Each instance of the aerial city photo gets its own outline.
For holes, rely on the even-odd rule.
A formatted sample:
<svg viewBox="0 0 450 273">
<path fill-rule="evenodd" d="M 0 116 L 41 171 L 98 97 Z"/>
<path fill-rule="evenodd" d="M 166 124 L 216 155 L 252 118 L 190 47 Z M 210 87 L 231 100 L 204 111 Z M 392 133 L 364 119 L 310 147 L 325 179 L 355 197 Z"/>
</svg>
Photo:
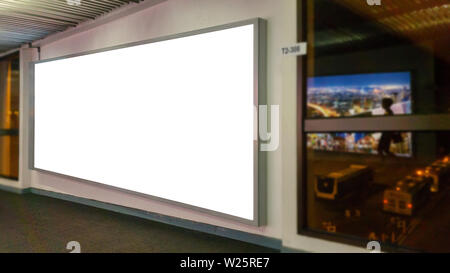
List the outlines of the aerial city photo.
<svg viewBox="0 0 450 273">
<path fill-rule="evenodd" d="M 385 112 L 381 104 L 383 98 L 390 98 L 393 102 L 391 108 L 394 114 L 411 114 L 411 76 L 410 72 L 393 72 L 391 73 L 381 73 L 325 76 L 313 77 L 308 78 L 307 101 L 308 118 L 332 117 L 351 116 L 383 115 Z"/>
</svg>

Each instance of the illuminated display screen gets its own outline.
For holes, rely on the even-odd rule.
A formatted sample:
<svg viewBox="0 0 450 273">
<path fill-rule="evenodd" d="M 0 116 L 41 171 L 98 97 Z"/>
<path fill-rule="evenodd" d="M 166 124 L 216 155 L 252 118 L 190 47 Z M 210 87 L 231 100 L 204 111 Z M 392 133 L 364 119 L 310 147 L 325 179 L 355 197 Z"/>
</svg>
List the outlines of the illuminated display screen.
<svg viewBox="0 0 450 273">
<path fill-rule="evenodd" d="M 355 133 L 326 133 L 308 134 L 307 147 L 319 151 L 342 152 L 379 155 L 378 151 L 379 143 L 383 133 L 369 133 L 357 132 Z M 404 157 L 411 157 L 413 153 L 412 148 L 412 134 L 407 132 L 403 133 L 398 133 L 401 139 L 398 143 L 391 143 L 389 148 L 391 153 L 397 156 Z"/>
<path fill-rule="evenodd" d="M 248 23 L 243 25 L 205 32 L 184 37 L 137 45 L 69 58 L 35 63 L 34 110 L 34 168 L 95 182 L 187 205 L 232 216 L 251 221 L 255 221 L 255 165 L 254 149 L 256 141 L 254 137 L 254 126 L 256 118 L 254 111 L 255 91 L 255 60 L 257 44 L 255 37 L 257 23 Z"/>
<path fill-rule="evenodd" d="M 411 114 L 411 77 L 410 72 L 394 72 L 392 73 L 382 73 L 364 74 L 309 77 L 307 83 L 308 87 L 307 102 L 308 117 L 335 117 L 365 115 L 384 115 L 386 110 L 382 105 L 383 97 L 391 100 L 390 108 L 394 114 Z"/>
</svg>

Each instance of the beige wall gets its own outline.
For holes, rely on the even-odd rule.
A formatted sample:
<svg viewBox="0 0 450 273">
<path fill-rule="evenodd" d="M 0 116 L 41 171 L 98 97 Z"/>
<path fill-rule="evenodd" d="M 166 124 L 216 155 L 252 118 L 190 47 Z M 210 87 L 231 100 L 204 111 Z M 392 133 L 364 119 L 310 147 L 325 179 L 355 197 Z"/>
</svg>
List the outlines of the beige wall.
<svg viewBox="0 0 450 273">
<path fill-rule="evenodd" d="M 282 59 L 280 49 L 284 43 L 289 42 L 289 38 L 295 36 L 295 25 L 289 24 L 289 20 L 295 20 L 295 1 L 291 0 L 280 1 L 268 0 L 169 0 L 158 5 L 81 33 L 48 44 L 42 43 L 41 48 L 41 59 L 50 58 L 137 41 L 173 34 L 259 17 L 266 19 L 268 23 L 268 104 L 281 104 L 282 86 Z M 101 186 L 91 185 L 42 173 L 32 172 L 32 187 L 49 190 L 131 207 L 187 219 L 268 236 L 281 239 L 282 227 L 281 209 L 282 204 L 281 199 L 282 181 L 280 165 L 281 161 L 281 149 L 269 153 L 267 173 L 268 181 L 268 193 L 267 200 L 268 204 L 267 227 L 253 227 L 186 209 L 113 190 Z"/>
<path fill-rule="evenodd" d="M 24 174 L 23 187 L 32 187 L 140 209 L 172 216 L 281 239 L 284 246 L 309 251 L 334 252 L 347 251 L 364 251 L 362 249 L 297 235 L 296 178 L 296 57 L 282 57 L 281 48 L 296 42 L 296 0 L 170 0 L 96 27 L 58 40 L 48 39 L 41 42 L 41 59 L 56 57 L 96 49 L 178 33 L 259 17 L 268 20 L 267 81 L 268 104 L 279 104 L 281 113 L 280 146 L 278 150 L 268 153 L 267 162 L 267 225 L 263 227 L 252 227 L 187 209 L 110 189 L 97 185 L 88 184 L 65 178 L 33 171 Z M 21 154 L 22 169 L 27 163 L 27 154 Z M 20 129 L 27 136 L 26 120 Z M 27 99 L 25 90 L 22 94 L 22 100 Z M 33 56 L 26 56 L 30 61 Z M 24 145 L 25 137 L 20 142 Z"/>
</svg>

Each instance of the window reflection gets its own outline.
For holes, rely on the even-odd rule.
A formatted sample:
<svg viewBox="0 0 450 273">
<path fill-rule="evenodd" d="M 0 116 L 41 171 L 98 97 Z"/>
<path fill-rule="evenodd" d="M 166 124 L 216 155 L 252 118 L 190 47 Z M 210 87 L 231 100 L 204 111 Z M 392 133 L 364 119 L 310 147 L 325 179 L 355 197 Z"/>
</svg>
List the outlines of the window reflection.
<svg viewBox="0 0 450 273">
<path fill-rule="evenodd" d="M 411 249 L 431 251 L 447 251 L 450 244 L 450 216 L 448 212 L 450 204 L 450 151 L 448 146 L 449 132 L 438 133 L 414 133 L 416 141 L 411 147 L 411 133 L 404 133 L 409 144 L 405 145 L 415 150 L 414 156 L 398 153 L 391 157 L 381 157 L 377 152 L 376 141 L 370 141 L 356 150 L 346 149 L 346 145 L 353 145 L 366 137 L 370 138 L 381 133 L 364 134 L 360 133 L 315 134 L 308 134 L 307 165 L 307 223 L 309 228 L 345 235 L 357 236 L 366 240 L 375 240 Z M 325 146 L 318 146 L 317 141 L 323 137 L 327 139 Z M 434 242 L 430 236 L 440 239 Z M 443 144 L 444 137 L 448 137 Z"/>
<path fill-rule="evenodd" d="M 335 152 L 354 153 L 372 155 L 380 154 L 379 149 L 379 144 L 383 134 L 379 132 L 375 133 L 356 132 L 354 133 L 312 133 L 307 135 L 307 147 L 317 151 L 328 151 Z M 395 156 L 406 157 L 411 157 L 413 153 L 412 146 L 412 134 L 409 132 L 397 133 L 400 135 L 401 141 L 395 143 L 391 143 L 388 147 L 390 153 Z"/>
<path fill-rule="evenodd" d="M 450 25 L 447 16 L 450 11 L 450 1 L 420 1 L 413 3 L 409 1 L 383 1 L 382 6 L 369 6 L 364 1 L 352 0 L 339 1 L 329 0 L 308 1 L 308 38 L 310 47 L 308 51 L 307 100 L 307 118 L 337 117 L 361 115 L 366 116 L 384 114 L 380 106 L 381 99 L 387 97 L 392 98 L 394 114 L 405 114 L 450 113 L 450 82 L 448 76 L 450 72 L 450 37 L 448 33 Z"/>
<path fill-rule="evenodd" d="M 314 231 L 317 236 L 324 236 L 339 241 L 365 242 L 375 240 L 399 249 L 403 248 L 431 252 L 450 252 L 450 140 L 450 126 L 438 122 L 439 117 L 450 115 L 450 22 L 447 17 L 450 10 L 450 0 L 440 1 L 381 1 L 381 6 L 370 6 L 365 1 L 353 0 L 298 1 L 305 8 L 307 17 L 304 27 L 308 44 L 305 75 L 299 74 L 306 83 L 306 90 L 299 89 L 305 102 L 303 111 L 306 119 L 319 119 L 303 122 L 312 124 L 301 136 L 307 151 L 299 155 L 299 168 L 305 176 L 298 179 L 304 190 L 299 205 L 303 210 L 300 219 L 301 230 Z M 415 115 L 423 115 L 442 127 L 420 131 L 414 121 Z M 403 131 L 396 131 L 395 122 L 404 122 Z M 327 125 L 331 117 L 334 128 L 331 132 Z M 380 120 L 389 121 L 390 127 L 385 127 Z M 374 116 L 385 116 L 378 120 Z"/>
<path fill-rule="evenodd" d="M 18 134 L 19 122 L 19 57 L 17 53 L 13 55 L 0 59 L 0 176 L 10 178 L 17 179 L 18 175 L 19 153 L 19 138 Z"/>
<path fill-rule="evenodd" d="M 308 79 L 307 101 L 308 117 L 319 117 L 363 116 L 380 115 L 386 114 L 386 109 L 382 106 L 382 101 L 388 99 L 392 101 L 389 107 L 393 114 L 411 114 L 411 72 L 394 72 L 392 73 L 382 73 L 366 74 L 312 77 Z"/>
</svg>

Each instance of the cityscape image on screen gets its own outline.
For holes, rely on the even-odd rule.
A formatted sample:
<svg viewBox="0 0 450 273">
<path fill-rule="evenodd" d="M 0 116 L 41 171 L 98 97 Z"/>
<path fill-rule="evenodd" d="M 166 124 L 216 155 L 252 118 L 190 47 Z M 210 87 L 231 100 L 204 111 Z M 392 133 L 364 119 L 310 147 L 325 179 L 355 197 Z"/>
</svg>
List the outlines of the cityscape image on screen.
<svg viewBox="0 0 450 273">
<path fill-rule="evenodd" d="M 356 132 L 354 133 L 312 133 L 307 135 L 307 148 L 319 151 L 340 152 L 352 153 L 369 154 L 378 155 L 377 149 L 382 133 L 378 132 L 372 133 Z M 412 157 L 412 132 L 405 132 L 401 133 L 402 141 L 398 143 L 391 143 L 390 148 L 390 152 L 399 157 Z"/>
<path fill-rule="evenodd" d="M 389 97 L 392 101 L 390 108 L 394 114 L 411 114 L 411 72 L 393 72 L 391 73 L 379 73 L 363 74 L 341 75 L 310 77 L 307 81 L 307 114 L 308 118 L 338 117 L 349 116 L 360 116 L 383 115 L 387 112 L 382 108 L 382 100 Z"/>
</svg>

